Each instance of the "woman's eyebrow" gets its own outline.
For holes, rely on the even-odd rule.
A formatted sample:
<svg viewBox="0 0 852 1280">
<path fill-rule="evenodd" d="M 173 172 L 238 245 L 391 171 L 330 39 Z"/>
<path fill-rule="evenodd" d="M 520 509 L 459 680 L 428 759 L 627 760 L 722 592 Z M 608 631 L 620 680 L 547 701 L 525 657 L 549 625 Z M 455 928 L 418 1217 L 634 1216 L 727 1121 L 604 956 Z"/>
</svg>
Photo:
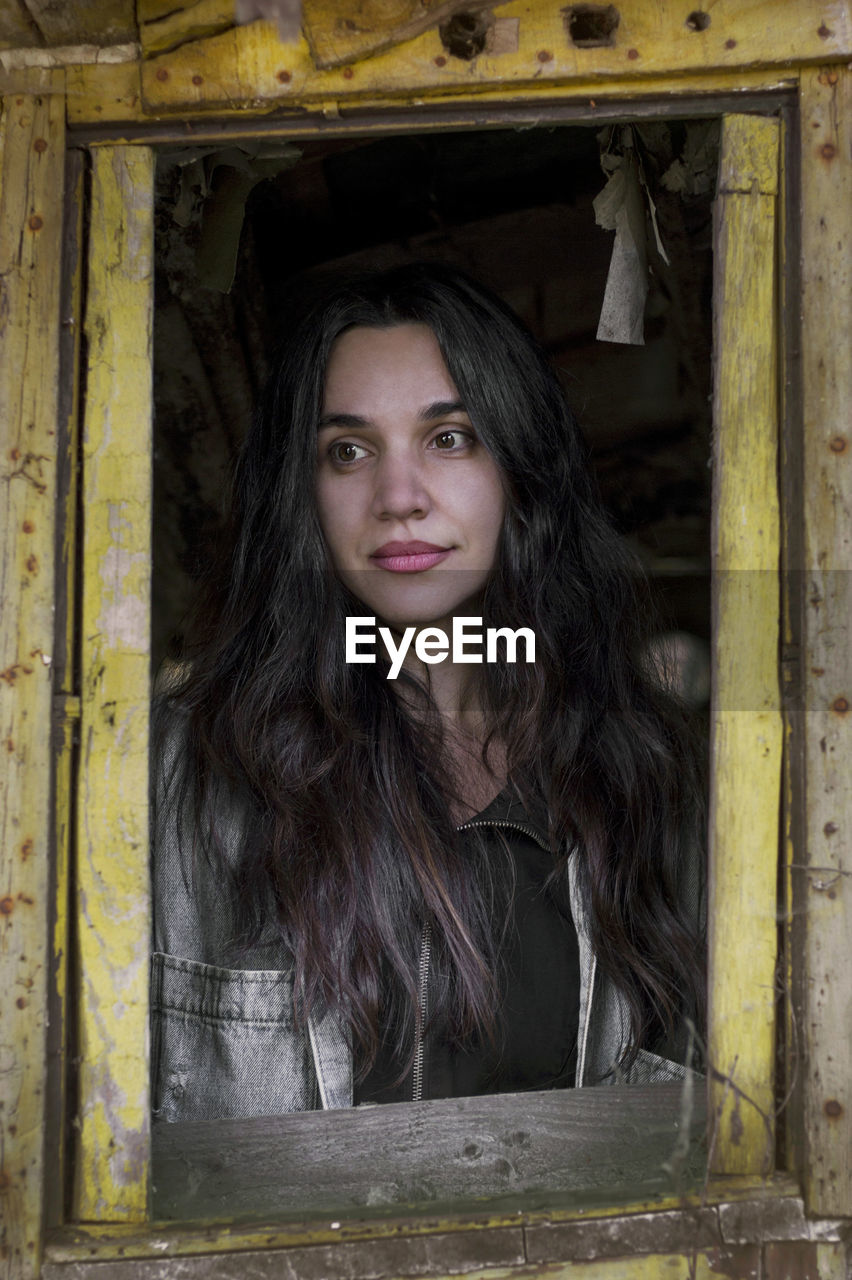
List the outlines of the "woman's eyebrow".
<svg viewBox="0 0 852 1280">
<path fill-rule="evenodd" d="M 352 430 L 367 429 L 372 425 L 369 420 L 359 415 L 342 412 L 331 412 L 321 416 L 318 423 L 318 431 L 331 426 Z M 418 415 L 419 419 L 424 422 L 429 422 L 453 413 L 467 413 L 461 401 L 436 401 L 422 408 Z"/>
</svg>

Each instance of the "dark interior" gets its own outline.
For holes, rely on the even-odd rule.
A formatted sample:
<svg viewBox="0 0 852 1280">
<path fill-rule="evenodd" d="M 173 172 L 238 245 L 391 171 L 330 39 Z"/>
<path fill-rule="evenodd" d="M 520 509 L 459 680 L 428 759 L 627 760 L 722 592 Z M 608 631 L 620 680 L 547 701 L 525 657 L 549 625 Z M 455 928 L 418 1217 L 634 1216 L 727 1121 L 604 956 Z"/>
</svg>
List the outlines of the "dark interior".
<svg viewBox="0 0 852 1280">
<path fill-rule="evenodd" d="M 711 203 L 717 134 L 713 121 L 646 123 L 632 132 L 670 265 L 657 253 L 649 217 L 647 235 L 651 280 L 645 311 L 645 346 L 599 341 L 595 338 L 615 234 L 596 225 L 592 201 L 606 183 L 599 155 L 612 142 L 613 131 L 574 126 L 444 132 L 286 143 L 280 141 L 163 153 L 158 171 L 155 382 L 154 662 L 158 663 L 176 643 L 194 584 L 215 542 L 229 471 L 293 306 L 328 272 L 422 258 L 452 261 L 481 278 L 518 311 L 549 353 L 583 427 L 605 501 L 620 532 L 637 549 L 662 600 L 665 627 L 695 636 L 699 667 L 705 668 L 710 626 L 709 584 L 711 373 Z M 698 674 L 692 701 L 705 702 L 706 675 Z"/>
</svg>

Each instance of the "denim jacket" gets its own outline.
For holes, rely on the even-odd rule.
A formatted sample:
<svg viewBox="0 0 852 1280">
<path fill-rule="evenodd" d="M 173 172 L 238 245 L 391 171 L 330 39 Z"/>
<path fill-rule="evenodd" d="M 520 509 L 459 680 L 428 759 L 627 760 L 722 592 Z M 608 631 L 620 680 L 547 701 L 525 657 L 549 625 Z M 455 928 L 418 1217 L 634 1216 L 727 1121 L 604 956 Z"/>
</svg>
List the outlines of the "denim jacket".
<svg viewBox="0 0 852 1280">
<path fill-rule="evenodd" d="M 228 899 L 203 857 L 191 866 L 192 832 L 179 839 L 176 820 L 156 812 L 153 869 L 154 927 L 151 981 L 152 1037 L 152 1092 L 155 1117 L 168 1121 L 270 1115 L 297 1110 L 353 1106 L 353 1059 L 346 1033 L 334 1011 L 313 1009 L 305 1031 L 294 1026 L 293 959 L 279 936 L 270 934 L 248 951 L 233 948 L 236 931 Z M 615 1065 L 628 1041 L 629 1017 L 623 997 L 597 966 L 577 875 L 577 852 L 568 861 L 570 901 L 579 944 L 581 982 L 576 1087 L 601 1083 L 652 1083 L 682 1079 L 686 1070 L 680 1065 L 642 1050 L 626 1076 Z M 236 853 L 241 825 L 235 811 L 225 832 L 225 856 Z"/>
</svg>

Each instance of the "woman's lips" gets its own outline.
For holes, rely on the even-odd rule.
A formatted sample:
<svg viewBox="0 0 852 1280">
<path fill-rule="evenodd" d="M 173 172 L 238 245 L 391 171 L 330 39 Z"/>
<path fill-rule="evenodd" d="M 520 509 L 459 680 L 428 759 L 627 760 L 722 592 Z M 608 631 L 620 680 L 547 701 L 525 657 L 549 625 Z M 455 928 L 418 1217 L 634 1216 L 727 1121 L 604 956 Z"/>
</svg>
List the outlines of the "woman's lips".
<svg viewBox="0 0 852 1280">
<path fill-rule="evenodd" d="M 371 554 L 371 560 L 379 567 L 392 572 L 401 573 L 419 572 L 430 569 L 447 558 L 451 554 L 452 548 L 447 548 L 420 541 L 392 542 L 384 544 Z"/>
</svg>

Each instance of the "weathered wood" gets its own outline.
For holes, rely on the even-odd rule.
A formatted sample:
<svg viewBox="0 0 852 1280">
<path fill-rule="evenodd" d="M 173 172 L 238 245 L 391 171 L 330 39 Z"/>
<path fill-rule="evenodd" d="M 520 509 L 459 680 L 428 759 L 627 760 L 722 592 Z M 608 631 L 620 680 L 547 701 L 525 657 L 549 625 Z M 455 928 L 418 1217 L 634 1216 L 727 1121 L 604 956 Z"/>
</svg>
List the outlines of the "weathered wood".
<svg viewBox="0 0 852 1280">
<path fill-rule="evenodd" d="M 183 1260 L 180 1271 L 181 1280 L 243 1280 L 248 1275 L 255 1280 L 323 1280 L 344 1275 L 349 1280 L 381 1280 L 402 1276 L 430 1275 L 439 1280 L 463 1273 L 467 1280 L 522 1280 L 523 1276 L 543 1280 L 579 1280 L 719 1280 L 719 1276 L 747 1280 L 759 1280 L 761 1273 L 761 1250 L 759 1246 L 723 1247 L 710 1249 L 686 1247 L 684 1251 L 601 1258 L 593 1261 L 559 1262 L 518 1269 L 518 1264 L 506 1266 L 492 1262 L 490 1232 L 482 1235 L 481 1249 L 468 1245 L 469 1252 L 461 1254 L 452 1250 L 455 1239 L 399 1239 L 393 1247 L 383 1248 L 374 1253 L 356 1245 L 293 1250 L 285 1254 L 270 1250 Z M 103 1264 L 81 1262 L 60 1268 L 49 1264 L 44 1270 L 44 1280 L 114 1280 L 117 1271 L 109 1266 L 107 1276 Z M 120 1273 L 122 1280 L 173 1280 L 174 1263 L 166 1259 L 123 1262 Z M 775 1270 L 766 1280 L 787 1280 L 790 1275 L 816 1276 L 814 1272 Z"/>
<path fill-rule="evenodd" d="M 145 148 L 108 148 L 93 157 L 86 326 L 88 363 L 83 441 L 83 496 L 84 524 L 81 646 L 82 700 L 76 882 L 81 979 L 79 997 L 79 1143 L 74 1194 L 76 1216 L 83 1218 L 144 1220 L 147 1204 L 148 1127 L 148 978 L 149 910 L 147 799 L 147 740 L 149 708 L 151 367 L 153 187 L 153 155 Z"/>
<path fill-rule="evenodd" d="M 82 328 L 83 240 L 85 160 L 81 151 L 70 148 L 66 159 L 64 225 L 61 260 L 62 274 L 60 299 L 59 394 L 57 429 L 57 536 L 56 540 L 54 678 L 53 736 L 55 748 L 54 854 L 48 891 L 52 949 L 48 998 L 45 1215 L 49 1224 L 63 1221 L 65 1196 L 67 1080 L 70 874 L 73 821 L 73 763 L 79 723 L 79 697 L 75 694 L 76 568 L 79 461 L 79 375 Z"/>
<path fill-rule="evenodd" d="M 234 26 L 235 0 L 165 0 L 140 0 L 137 4 L 137 18 L 139 26 L 139 37 L 144 56 L 150 56 L 175 48 L 184 43 L 208 37 Z"/>
<path fill-rule="evenodd" d="M 315 64 L 319 69 L 347 65 L 399 45 L 445 22 L 457 13 L 474 14 L 493 5 L 493 0 L 439 0 L 425 5 L 420 0 L 352 0 L 347 4 L 331 3 L 327 0 L 303 0 L 303 29 Z"/>
<path fill-rule="evenodd" d="M 805 912 L 805 985 L 802 1035 L 805 1057 L 805 1183 L 808 1208 L 814 1214 L 852 1214 L 852 853 L 852 648 L 848 634 L 852 617 L 852 351 L 849 340 L 852 323 L 852 78 L 846 67 L 803 73 L 801 90 L 803 473 L 804 558 L 804 657 L 806 843 L 800 861 L 807 864 L 803 904 Z"/>
<path fill-rule="evenodd" d="M 632 120 L 659 119 L 663 110 L 675 108 L 684 119 L 707 116 L 707 95 L 712 95 L 718 111 L 741 111 L 744 93 L 764 95 L 767 113 L 773 108 L 772 98 L 796 87 L 796 73 L 786 72 L 783 77 L 770 69 L 691 73 L 678 77 L 653 75 L 641 83 L 641 97 L 634 81 L 612 81 L 603 97 L 597 81 L 575 81 L 549 87 L 544 106 L 529 88 L 490 86 L 470 95 L 461 86 L 440 94 L 440 101 L 418 96 L 417 103 L 357 97 L 340 116 L 336 97 L 284 103 L 255 101 L 241 108 L 233 104 L 187 122 L 174 114 L 151 115 L 141 107 L 141 62 L 124 66 L 77 65 L 67 68 L 68 83 L 74 87 L 68 98 L 68 120 L 80 145 L 109 145 L 130 140 L 141 145 L 185 145 L 188 136 L 205 145 L 214 142 L 230 145 L 241 137 L 296 139 L 324 135 L 386 136 L 390 133 L 475 128 L 549 126 L 553 124 L 622 122 L 626 112 Z M 0 87 L 14 77 L 0 77 Z"/>
<path fill-rule="evenodd" d="M 22 0 L 22 4 L 37 27 L 46 45 L 54 46 L 90 43 L 102 45 L 116 44 L 136 39 L 136 25 L 133 0 L 75 0 L 71 3 L 56 3 L 56 0 Z"/>
<path fill-rule="evenodd" d="M 402 1206 L 416 1203 L 451 1204 L 457 1209 L 486 1197 L 521 1209 L 544 1195 L 551 1206 L 564 1202 L 566 1195 L 590 1204 L 664 1193 L 674 1186 L 673 1170 L 682 1160 L 684 1183 L 703 1176 L 704 1102 L 697 1101 L 684 1134 L 680 1086 L 608 1088 L 497 1096 L 292 1115 L 248 1121 L 227 1120 L 155 1126 L 153 1134 L 153 1204 L 155 1219 L 322 1214 L 350 1214 L 366 1206 Z"/>
<path fill-rule="evenodd" d="M 709 1053 L 718 1076 L 710 1080 L 713 1170 L 726 1173 L 769 1172 L 773 1158 L 774 975 L 777 941 L 776 903 L 782 727 L 778 670 L 780 537 L 777 462 L 775 239 L 779 125 L 776 119 L 730 115 L 723 120 L 719 193 L 714 210 L 716 259 L 714 291 L 714 507 L 712 541 L 714 627 L 709 900 Z"/>
<path fill-rule="evenodd" d="M 498 89 L 502 95 L 566 85 L 594 99 L 609 85 L 632 84 L 632 93 L 642 92 L 644 79 L 670 74 L 789 65 L 793 49 L 798 63 L 852 54 L 852 14 L 844 6 L 836 6 L 827 25 L 815 14 L 810 0 L 790 0 L 780 7 L 774 0 L 722 0 L 713 6 L 710 27 L 696 32 L 687 25 L 683 0 L 628 0 L 618 6 L 621 16 L 613 47 L 575 47 L 570 41 L 560 7 L 515 0 L 500 7 L 500 20 L 518 22 L 518 48 L 483 54 L 471 61 L 451 56 L 444 47 L 437 28 L 355 65 L 325 70 L 316 69 L 307 41 L 282 45 L 272 23 L 257 22 L 178 48 L 143 65 L 144 106 L 150 112 L 180 111 L 187 118 L 213 110 L 264 111 L 276 106 L 418 97 Z"/>
<path fill-rule="evenodd" d="M 57 470 L 56 447 L 60 316 L 59 305 L 64 166 L 64 105 L 60 93 L 5 101 L 0 115 L 0 602 L 0 745 L 4 766 L 0 780 L 0 1146 L 0 1277 L 18 1280 L 39 1274 L 43 1210 L 46 1022 L 48 978 L 48 894 L 51 835 L 52 746 L 50 736 L 54 639 L 54 552 Z"/>
<path fill-rule="evenodd" d="M 750 1206 L 745 1219 L 752 1224 L 769 1223 L 768 1233 L 759 1229 L 746 1239 L 725 1239 L 726 1243 L 753 1243 L 773 1236 L 774 1202 L 786 1205 L 797 1199 L 798 1183 L 784 1174 L 765 1179 L 744 1177 L 710 1178 L 697 1194 L 670 1194 L 603 1206 L 592 1211 L 572 1197 L 566 1204 L 538 1203 L 519 1211 L 518 1203 L 509 1208 L 485 1206 L 480 1202 L 469 1212 L 427 1205 L 398 1217 L 381 1207 L 361 1210 L 356 1216 L 337 1219 L 328 1216 L 284 1222 L 278 1221 L 135 1225 L 118 1223 L 73 1225 L 49 1232 L 44 1256 L 51 1262 L 110 1261 L 119 1258 L 178 1258 L 200 1253 L 238 1252 L 262 1248 L 288 1249 L 300 1245 L 357 1240 L 376 1241 L 400 1234 L 402 1227 L 410 1235 L 459 1231 L 478 1231 L 488 1227 L 514 1226 L 559 1228 L 597 1222 L 611 1223 L 611 1238 L 622 1238 L 628 1221 L 661 1216 L 663 1230 L 654 1247 L 672 1249 L 674 1215 L 705 1222 L 699 1211 L 722 1212 L 724 1207 Z M 808 1224 L 806 1239 L 819 1239 L 812 1229 L 821 1224 Z"/>
</svg>

